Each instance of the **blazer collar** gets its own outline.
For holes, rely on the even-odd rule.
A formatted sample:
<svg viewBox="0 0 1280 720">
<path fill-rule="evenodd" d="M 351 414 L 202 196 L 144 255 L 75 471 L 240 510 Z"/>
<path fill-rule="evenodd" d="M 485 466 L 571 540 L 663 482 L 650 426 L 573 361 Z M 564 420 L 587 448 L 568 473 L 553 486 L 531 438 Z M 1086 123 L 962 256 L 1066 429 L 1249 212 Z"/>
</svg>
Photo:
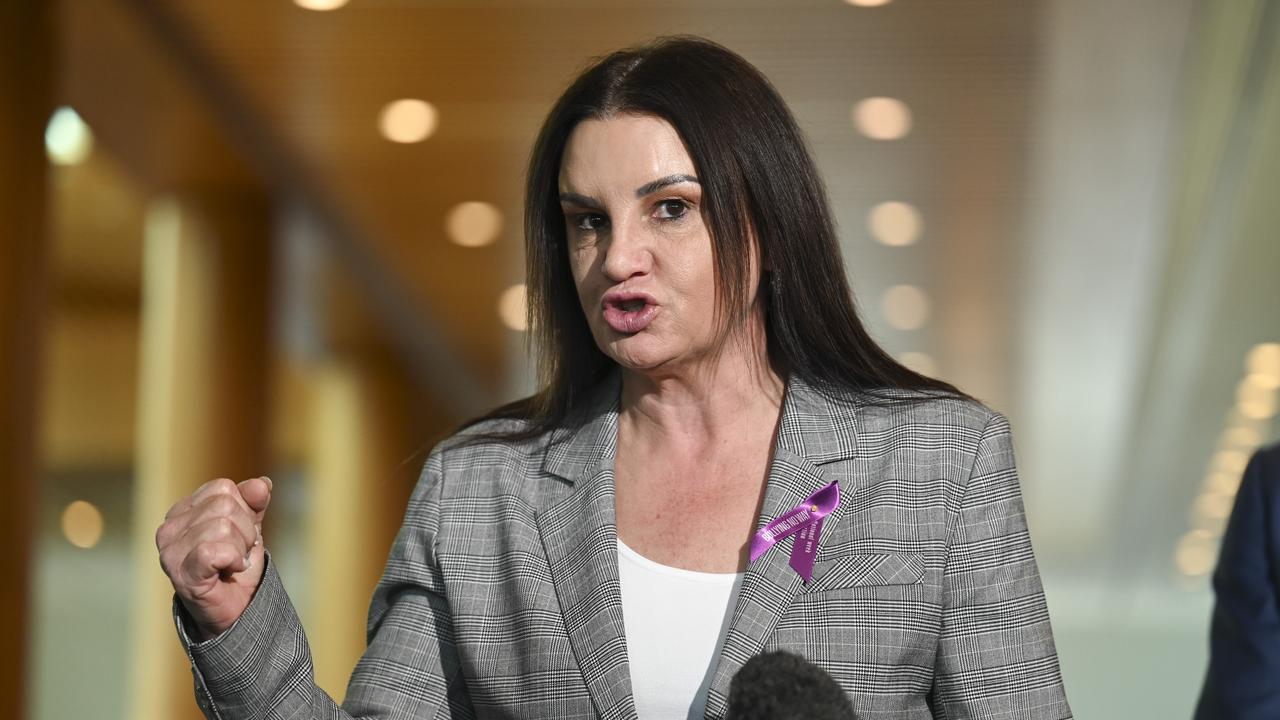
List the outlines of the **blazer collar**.
<svg viewBox="0 0 1280 720">
<path fill-rule="evenodd" d="M 857 405 L 853 401 L 833 398 L 803 379 L 793 375 L 787 379 L 782 411 L 774 447 L 785 450 L 816 465 L 853 458 L 857 453 Z M 621 387 L 620 372 L 614 371 L 601 381 L 591 399 L 586 422 L 577 428 L 560 428 L 549 434 L 542 465 L 543 470 L 572 483 L 607 461 L 611 464 L 615 455 Z"/>
<path fill-rule="evenodd" d="M 611 466 L 616 453 L 617 426 L 621 389 L 621 376 L 616 370 L 605 377 L 596 388 L 590 401 L 585 424 L 575 428 L 558 428 L 549 434 L 542 465 L 544 471 L 573 483 L 580 479 L 583 475 L 607 462 Z"/>
<path fill-rule="evenodd" d="M 600 385 L 587 421 L 576 429 L 552 432 L 543 461 L 543 469 L 574 485 L 572 493 L 538 514 L 537 522 L 571 645 L 599 717 L 620 719 L 635 718 L 618 576 L 614 468 L 620 388 L 620 375 L 615 372 Z M 856 455 L 856 405 L 833 399 L 795 376 L 788 380 L 758 529 L 829 482 L 819 466 Z M 740 588 L 729 630 L 714 673 L 706 713 L 708 719 L 724 716 L 730 678 L 751 656 L 760 653 L 803 583 L 787 562 L 792 542 L 784 540 L 750 566 Z M 842 520 L 849 504 L 844 495 L 855 488 L 842 488 L 842 500 L 825 521 L 820 547 Z"/>
</svg>

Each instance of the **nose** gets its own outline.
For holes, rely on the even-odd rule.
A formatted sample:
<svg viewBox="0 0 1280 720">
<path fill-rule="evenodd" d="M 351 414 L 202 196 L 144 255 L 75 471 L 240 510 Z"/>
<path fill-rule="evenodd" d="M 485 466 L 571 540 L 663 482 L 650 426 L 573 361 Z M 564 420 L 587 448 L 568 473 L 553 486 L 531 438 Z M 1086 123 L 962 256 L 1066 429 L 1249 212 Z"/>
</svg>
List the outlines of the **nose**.
<svg viewBox="0 0 1280 720">
<path fill-rule="evenodd" d="M 644 228 L 637 223 L 629 222 L 613 224 L 601 265 L 602 272 L 614 283 L 620 283 L 630 278 L 650 272 L 653 260 L 650 239 Z"/>
</svg>

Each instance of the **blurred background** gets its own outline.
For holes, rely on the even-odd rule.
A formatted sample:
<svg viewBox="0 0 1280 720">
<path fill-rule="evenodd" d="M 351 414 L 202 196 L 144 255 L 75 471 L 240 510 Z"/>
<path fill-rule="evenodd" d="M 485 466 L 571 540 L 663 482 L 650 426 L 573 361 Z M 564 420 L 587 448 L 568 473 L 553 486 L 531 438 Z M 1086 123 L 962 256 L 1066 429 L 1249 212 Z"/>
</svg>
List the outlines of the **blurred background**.
<svg viewBox="0 0 1280 720">
<path fill-rule="evenodd" d="M 338 699 L 362 646 L 366 605 L 426 451 L 459 421 L 532 389 L 525 349 L 521 201 L 524 166 L 539 122 L 572 76 L 600 54 L 665 33 L 702 33 L 741 53 L 772 79 L 808 134 L 837 215 L 849 276 L 872 334 L 908 365 L 954 382 L 1011 417 L 1030 522 L 1072 705 L 1082 719 L 1189 717 L 1204 672 L 1216 546 L 1248 454 L 1275 438 L 1280 362 L 1280 3 L 1275 0 L 560 0 L 12 0 L 0 12 L 0 290 L 0 479 L 3 586 L 0 715 L 16 719 L 196 719 L 189 671 L 169 619 L 170 590 L 157 564 L 152 535 L 170 504 L 211 477 L 271 475 L 277 490 L 265 535 L 310 635 L 319 683 Z"/>
</svg>

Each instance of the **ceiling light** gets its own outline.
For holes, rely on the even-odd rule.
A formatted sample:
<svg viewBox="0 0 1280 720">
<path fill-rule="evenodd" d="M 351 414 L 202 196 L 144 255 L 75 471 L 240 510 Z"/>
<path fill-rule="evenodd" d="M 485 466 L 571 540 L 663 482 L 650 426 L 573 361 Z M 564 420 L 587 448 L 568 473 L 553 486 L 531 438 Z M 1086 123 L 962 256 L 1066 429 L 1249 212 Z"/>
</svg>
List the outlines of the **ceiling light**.
<svg viewBox="0 0 1280 720">
<path fill-rule="evenodd" d="M 512 330 L 521 332 L 527 330 L 527 293 L 525 284 L 521 283 L 510 287 L 503 291 L 498 301 L 498 315 L 505 326 Z"/>
<path fill-rule="evenodd" d="M 1229 495 L 1234 495 L 1238 490 L 1241 480 L 1241 475 L 1229 473 L 1219 471 L 1211 473 L 1206 479 L 1205 484 L 1205 492 L 1209 493 Z"/>
<path fill-rule="evenodd" d="M 925 292 L 914 285 L 896 285 L 888 289 L 884 294 L 882 302 L 884 316 L 891 326 L 900 330 L 916 330 L 925 323 L 929 315 L 929 301 Z"/>
<path fill-rule="evenodd" d="M 1216 560 L 1217 548 L 1213 534 L 1203 529 L 1195 529 L 1186 534 L 1179 543 L 1175 555 L 1175 562 L 1180 572 L 1188 576 L 1201 576 L 1210 572 L 1213 568 Z"/>
<path fill-rule="evenodd" d="M 1229 428 L 1223 432 L 1220 445 L 1225 448 L 1237 448 L 1250 451 L 1258 446 L 1263 440 L 1262 434 L 1256 428 L 1249 426 L 1237 426 Z"/>
<path fill-rule="evenodd" d="M 885 97 L 873 97 L 861 100 L 855 104 L 852 113 L 852 119 L 855 126 L 863 135 L 876 140 L 893 140 L 902 138 L 909 133 L 912 125 L 911 111 L 905 103 L 897 99 Z"/>
<path fill-rule="evenodd" d="M 1258 420 L 1267 419 L 1275 415 L 1277 410 L 1277 389 L 1270 381 L 1269 376 L 1259 373 L 1252 373 L 1244 378 L 1237 387 L 1237 407 L 1242 415 L 1248 418 Z"/>
<path fill-rule="evenodd" d="M 77 500 L 67 505 L 62 514 L 61 523 L 64 536 L 74 546 L 85 549 L 94 547 L 99 541 L 103 532 L 103 518 L 101 512 L 93 504 L 81 500 Z"/>
<path fill-rule="evenodd" d="M 93 135 L 91 129 L 71 107 L 64 106 L 58 108 L 52 115 L 46 127 L 45 136 L 46 152 L 50 161 L 58 165 L 74 165 L 86 159 L 93 149 Z"/>
<path fill-rule="evenodd" d="M 380 112 L 379 127 L 381 132 L 388 140 L 399 143 L 414 143 L 423 141 L 434 132 L 438 121 L 438 114 L 434 106 L 427 102 L 419 99 L 400 99 L 390 103 Z"/>
<path fill-rule="evenodd" d="M 460 203 L 450 210 L 446 219 L 446 232 L 455 244 L 465 247 L 479 247 L 493 244 L 502 230 L 502 215 L 499 209 L 490 203 L 474 201 Z"/>
<path fill-rule="evenodd" d="M 1248 461 L 1248 457 L 1246 453 L 1235 450 L 1223 450 L 1215 453 L 1211 462 L 1213 469 L 1233 475 L 1239 475 L 1243 472 Z"/>
<path fill-rule="evenodd" d="M 302 8 L 315 11 L 329 11 L 338 9 L 346 5 L 349 0 L 294 0 L 295 4 Z"/>
<path fill-rule="evenodd" d="M 919 211 L 909 203 L 892 201 L 878 204 L 872 209 L 868 217 L 868 229 L 876 240 L 885 245 L 895 247 L 907 246 L 915 243 L 922 231 L 923 222 Z"/>
<path fill-rule="evenodd" d="M 1246 366 L 1247 372 L 1264 374 L 1274 378 L 1280 378 L 1280 343 L 1271 342 L 1258 344 L 1251 349 L 1246 358 Z"/>
</svg>

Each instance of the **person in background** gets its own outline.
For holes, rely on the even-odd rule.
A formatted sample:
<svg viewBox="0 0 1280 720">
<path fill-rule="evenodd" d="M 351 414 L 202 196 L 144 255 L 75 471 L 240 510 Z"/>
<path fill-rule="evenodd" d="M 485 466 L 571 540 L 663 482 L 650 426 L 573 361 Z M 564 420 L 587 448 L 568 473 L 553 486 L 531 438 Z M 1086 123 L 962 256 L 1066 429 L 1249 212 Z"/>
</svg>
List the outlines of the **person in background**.
<svg viewBox="0 0 1280 720">
<path fill-rule="evenodd" d="M 1256 451 L 1246 468 L 1222 542 L 1220 556 L 1212 579 L 1216 598 L 1211 627 L 1209 665 L 1195 716 L 1196 720 L 1274 720 L 1280 717 L 1280 443 Z"/>
</svg>

